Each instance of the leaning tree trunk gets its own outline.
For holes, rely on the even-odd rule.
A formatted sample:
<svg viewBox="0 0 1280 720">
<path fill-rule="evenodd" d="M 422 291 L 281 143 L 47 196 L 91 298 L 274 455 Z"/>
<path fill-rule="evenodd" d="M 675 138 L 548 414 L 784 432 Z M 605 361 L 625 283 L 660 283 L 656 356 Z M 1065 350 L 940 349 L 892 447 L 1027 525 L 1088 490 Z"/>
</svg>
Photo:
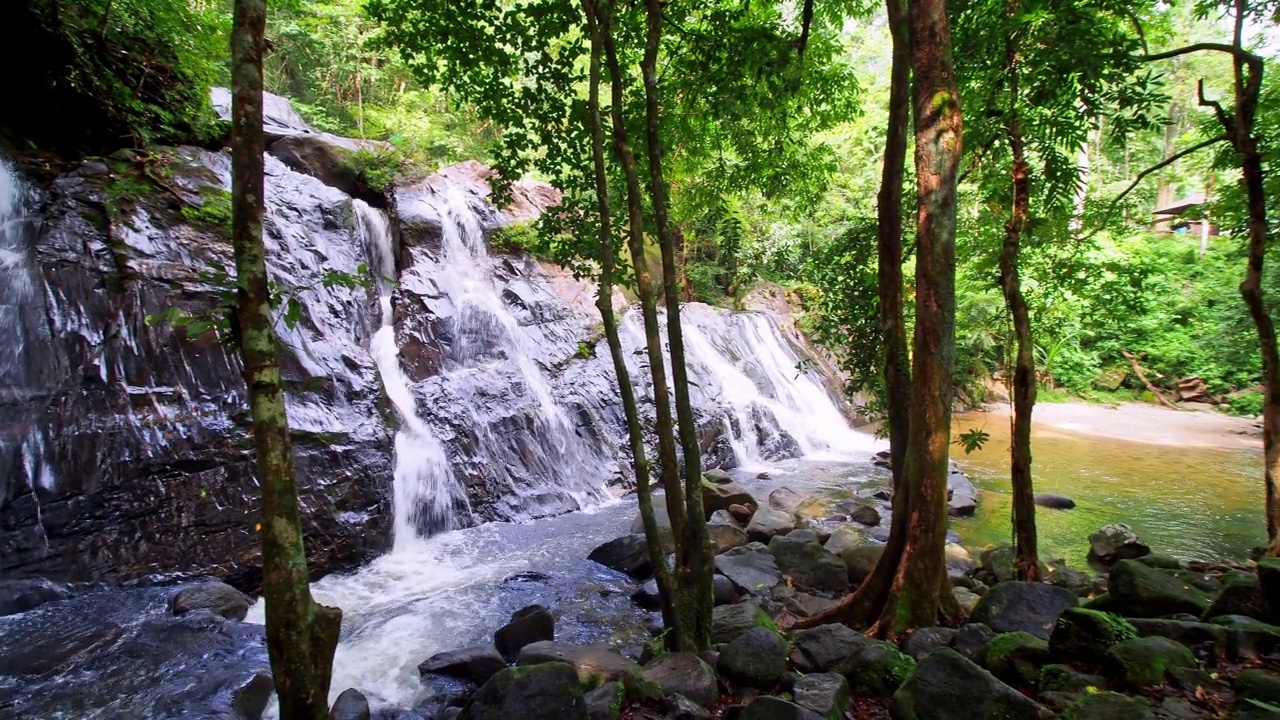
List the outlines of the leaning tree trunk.
<svg viewBox="0 0 1280 720">
<path fill-rule="evenodd" d="M 1012 319 L 1016 345 L 1013 379 L 1013 406 L 1011 458 L 1012 516 L 1015 540 L 1015 569 L 1019 580 L 1035 582 L 1039 575 L 1034 494 L 1032 478 L 1031 422 L 1037 391 L 1033 339 L 1028 307 L 1021 289 L 1019 267 L 1021 242 L 1029 215 L 1029 177 L 1023 136 L 1019 118 L 1019 68 L 1015 41 L 1010 39 L 1008 49 L 1010 106 L 1005 125 L 1011 152 L 1012 210 L 1006 228 L 999 264 L 1002 291 Z M 1018 1 L 1012 0 L 1010 14 L 1017 14 Z"/>
<path fill-rule="evenodd" d="M 341 610 L 316 604 L 311 596 L 277 348 L 262 235 L 264 208 L 262 65 L 266 11 L 265 0 L 236 0 L 232 41 L 232 237 L 236 268 L 240 345 L 254 431 L 258 480 L 262 490 L 261 528 L 267 644 L 282 719 L 314 720 L 328 718 L 328 693 L 341 620 Z"/>
<path fill-rule="evenodd" d="M 670 393 L 667 382 L 656 301 L 647 259 L 644 252 L 643 201 L 637 164 L 629 143 L 625 120 L 624 78 L 612 32 L 612 24 L 608 13 L 598 12 L 597 19 L 604 46 L 611 87 L 611 110 L 615 153 L 624 171 L 629 224 L 628 242 L 642 314 L 646 345 L 646 350 L 653 387 L 660 466 L 672 536 L 677 542 L 686 535 L 687 519 L 683 488 L 681 484 L 674 426 L 670 405 Z M 686 626 L 683 614 L 677 611 L 674 615 L 674 623 L 667 626 L 667 646 L 673 649 L 691 647 L 692 628 Z M 678 602 L 679 590 L 673 587 L 673 603 Z M 650 535 L 649 541 L 654 544 L 658 539 Z M 672 585 L 677 585 L 682 578 L 676 577 Z"/>
<path fill-rule="evenodd" d="M 599 102 L 603 42 L 597 17 L 597 6 L 594 0 L 583 0 L 591 42 L 588 107 L 599 230 L 600 271 L 597 301 L 621 397 L 636 480 L 637 498 L 648 546 L 648 554 L 659 590 L 664 626 L 674 628 L 677 624 L 672 597 L 672 579 L 665 562 L 665 554 L 653 506 L 649 475 L 650 469 L 638 407 L 618 329 L 617 319 L 613 308 L 614 264 L 613 229 L 608 194 L 608 180 L 604 154 L 603 125 Z"/>
<path fill-rule="evenodd" d="M 680 315 L 679 274 L 676 261 L 676 242 L 668 217 L 666 181 L 663 172 L 657 61 L 661 37 L 662 9 L 660 0 L 646 0 L 647 33 L 642 68 L 645 92 L 647 149 L 651 203 L 662 257 L 665 303 L 667 311 L 667 331 L 680 444 L 683 458 L 686 512 L 684 532 L 679 537 L 676 560 L 677 612 L 683 615 L 688 644 L 678 650 L 709 650 L 711 640 L 712 586 L 712 557 L 704 511 L 701 488 L 702 479 L 699 434 L 691 403 Z"/>
<path fill-rule="evenodd" d="M 916 310 L 909 437 L 904 478 L 908 509 L 905 543 L 889 595 L 874 629 L 879 635 L 894 637 L 907 629 L 934 624 L 944 603 L 940 597 L 947 580 L 944 553 L 946 526 L 946 489 L 954 366 L 956 187 L 962 139 L 959 100 L 951 56 L 951 46 L 945 0 L 914 0 L 909 4 L 916 146 L 915 155 L 917 181 Z"/>
</svg>

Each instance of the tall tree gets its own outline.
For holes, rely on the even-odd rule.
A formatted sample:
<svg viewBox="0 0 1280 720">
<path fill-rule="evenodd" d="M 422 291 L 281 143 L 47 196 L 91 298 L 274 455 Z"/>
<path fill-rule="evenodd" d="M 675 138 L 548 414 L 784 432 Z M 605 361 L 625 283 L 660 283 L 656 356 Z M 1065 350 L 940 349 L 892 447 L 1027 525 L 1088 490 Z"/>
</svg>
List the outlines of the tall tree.
<svg viewBox="0 0 1280 720">
<path fill-rule="evenodd" d="M 267 643 L 282 719 L 327 719 L 332 664 L 341 625 L 341 610 L 317 604 L 311 596 L 288 427 L 262 233 L 264 210 L 263 60 L 266 0 L 236 0 L 232 41 L 232 235 L 236 269 L 237 307 L 240 347 L 253 424 L 258 480 L 262 490 L 261 528 Z"/>
</svg>

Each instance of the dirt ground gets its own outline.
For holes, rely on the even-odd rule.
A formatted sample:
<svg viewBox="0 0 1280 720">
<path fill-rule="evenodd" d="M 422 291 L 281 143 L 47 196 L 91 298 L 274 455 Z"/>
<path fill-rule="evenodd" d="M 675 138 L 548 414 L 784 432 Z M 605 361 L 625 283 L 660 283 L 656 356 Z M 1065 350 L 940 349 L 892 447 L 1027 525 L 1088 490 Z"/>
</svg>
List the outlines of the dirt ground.
<svg viewBox="0 0 1280 720">
<path fill-rule="evenodd" d="M 1233 417 L 1213 410 L 1206 406 L 1202 409 L 1173 410 L 1160 406 L 1137 403 L 1123 403 L 1115 407 L 1086 403 L 1037 403 L 1033 414 L 1034 422 L 1040 425 L 1079 433 L 1146 443 L 1176 446 L 1243 448 L 1260 447 L 1261 433 L 1259 423 L 1252 419 Z M 988 406 L 988 412 L 1008 412 L 1008 405 Z"/>
</svg>

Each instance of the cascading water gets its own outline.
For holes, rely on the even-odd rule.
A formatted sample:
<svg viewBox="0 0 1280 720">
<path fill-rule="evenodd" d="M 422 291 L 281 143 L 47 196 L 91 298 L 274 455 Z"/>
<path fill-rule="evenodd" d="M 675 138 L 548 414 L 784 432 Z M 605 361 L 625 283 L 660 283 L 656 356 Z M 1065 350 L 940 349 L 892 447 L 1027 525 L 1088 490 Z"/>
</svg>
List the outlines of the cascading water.
<svg viewBox="0 0 1280 720">
<path fill-rule="evenodd" d="M 370 351 L 375 360 L 385 391 L 400 417 L 400 426 L 395 435 L 395 467 L 393 485 L 394 541 L 399 548 L 415 541 L 419 532 L 431 533 L 454 528 L 456 524 L 456 506 L 466 507 L 467 500 L 449 465 L 444 447 L 418 414 L 416 400 L 400 366 L 395 334 L 393 305 L 394 279 L 397 275 L 391 234 L 386 216 L 357 198 L 353 203 L 376 283 L 380 309 L 380 325 L 370 341 Z"/>
</svg>

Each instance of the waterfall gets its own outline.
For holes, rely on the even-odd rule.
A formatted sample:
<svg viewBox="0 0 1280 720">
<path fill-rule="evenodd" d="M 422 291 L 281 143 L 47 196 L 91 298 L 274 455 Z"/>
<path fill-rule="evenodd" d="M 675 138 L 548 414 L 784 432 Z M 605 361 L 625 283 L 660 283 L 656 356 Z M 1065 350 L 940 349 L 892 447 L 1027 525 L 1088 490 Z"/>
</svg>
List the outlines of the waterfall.
<svg viewBox="0 0 1280 720">
<path fill-rule="evenodd" d="M 397 273 L 391 234 L 385 214 L 356 198 L 353 203 L 375 281 L 380 308 L 380 325 L 370 341 L 370 351 L 376 363 L 386 394 L 395 408 L 401 423 L 394 440 L 395 460 L 393 484 L 393 533 L 396 546 L 403 547 L 417 538 L 419 532 L 430 533 L 453 528 L 456 524 L 455 506 L 466 506 L 467 500 L 449 465 L 444 447 L 418 414 L 416 400 L 400 365 L 399 352 L 395 337 L 393 295 Z"/>
</svg>

